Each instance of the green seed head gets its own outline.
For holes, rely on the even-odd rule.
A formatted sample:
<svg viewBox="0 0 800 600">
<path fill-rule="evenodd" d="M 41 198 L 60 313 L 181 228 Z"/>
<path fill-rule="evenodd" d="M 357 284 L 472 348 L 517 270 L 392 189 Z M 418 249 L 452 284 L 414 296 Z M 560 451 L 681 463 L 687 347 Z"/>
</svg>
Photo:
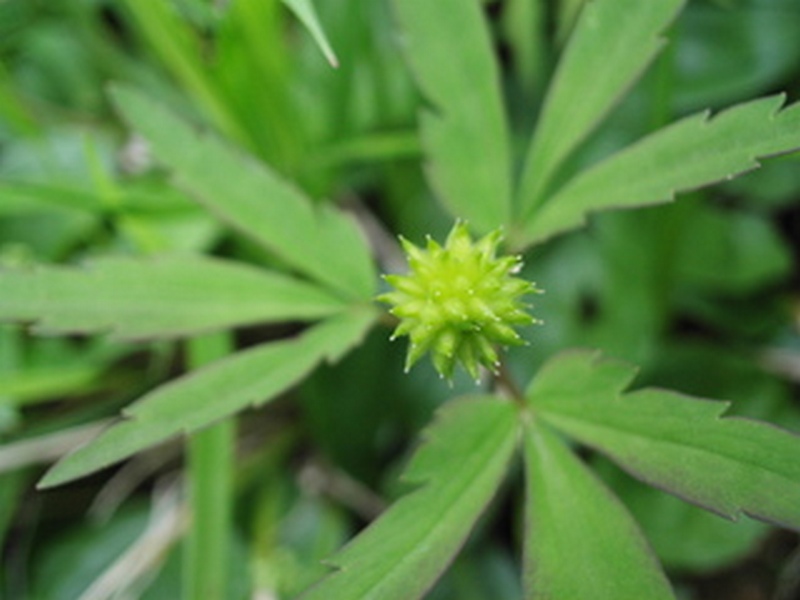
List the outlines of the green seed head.
<svg viewBox="0 0 800 600">
<path fill-rule="evenodd" d="M 520 299 L 524 295 L 540 291 L 531 283 L 513 275 L 520 270 L 520 257 L 510 256 L 496 258 L 495 253 L 503 235 L 498 229 L 473 244 L 465 222 L 456 222 L 443 247 L 429 238 L 424 250 L 401 238 L 410 268 L 409 275 L 389 275 L 384 278 L 395 290 L 379 296 L 379 300 L 394 305 L 389 311 L 401 320 L 391 339 L 406 335 L 410 337 L 410 345 L 406 362 L 406 371 L 427 352 L 431 352 L 433 364 L 442 377 L 451 380 L 456 362 L 460 362 L 474 379 L 478 380 L 480 364 L 495 372 L 500 364 L 495 345 L 519 345 L 525 343 L 513 327 L 517 325 L 528 325 L 536 322 Z"/>
</svg>

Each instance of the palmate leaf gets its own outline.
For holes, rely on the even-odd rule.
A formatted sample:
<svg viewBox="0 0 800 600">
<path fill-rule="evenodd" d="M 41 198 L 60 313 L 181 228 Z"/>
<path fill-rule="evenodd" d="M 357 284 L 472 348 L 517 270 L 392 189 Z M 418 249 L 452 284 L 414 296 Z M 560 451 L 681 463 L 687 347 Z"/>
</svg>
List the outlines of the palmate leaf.
<svg viewBox="0 0 800 600">
<path fill-rule="evenodd" d="M 557 356 L 541 370 L 526 393 L 527 400 L 537 416 L 569 436 L 602 452 L 639 479 L 733 520 L 742 513 L 800 531 L 800 436 L 759 421 L 723 416 L 730 403 L 693 398 L 666 391 L 649 389 L 623 394 L 635 373 L 635 368 L 622 363 L 600 359 L 599 354 L 590 352 L 572 352 Z"/>
<path fill-rule="evenodd" d="M 410 481 L 422 483 L 422 487 L 401 499 L 330 561 L 337 570 L 300 597 L 304 600 L 322 599 L 327 600 L 411 600 L 422 596 L 452 560 L 504 477 L 516 445 L 518 426 L 518 411 L 512 404 L 495 397 L 482 397 L 457 401 L 447 405 L 427 433 L 428 440 L 415 455 L 405 475 Z"/>
<path fill-rule="evenodd" d="M 584 223 L 587 213 L 603 209 L 632 207 L 669 201 L 679 192 L 694 189 L 736 176 L 759 166 L 758 158 L 800 150 L 800 102 L 782 109 L 785 98 L 783 94 L 741 104 L 725 110 L 710 119 L 708 111 L 688 117 L 650 135 L 574 177 L 532 215 L 525 225 L 525 237 L 530 242 L 540 242 L 556 234 L 576 227 Z"/>
<path fill-rule="evenodd" d="M 524 563 L 525 598 L 531 600 L 572 600 L 582 598 L 597 600 L 668 600 L 674 598 L 667 581 L 638 526 L 622 504 L 580 460 L 544 425 L 534 419 L 528 426 L 524 440 L 525 467 L 527 488 Z"/>
<path fill-rule="evenodd" d="M 487 231 L 507 223 L 510 205 L 511 170 L 508 129 L 501 97 L 498 69 L 479 2 L 458 0 L 395 0 L 393 4 L 401 25 L 406 55 L 423 93 L 433 106 L 421 116 L 422 135 L 431 182 L 446 206 L 458 217 L 468 220 L 471 226 L 481 231 Z"/>
<path fill-rule="evenodd" d="M 346 298 L 363 300 L 373 296 L 376 279 L 372 262 L 366 242 L 354 222 L 343 213 L 327 205 L 314 207 L 306 196 L 263 164 L 212 136 L 200 134 L 180 118 L 138 92 L 125 88 L 113 88 L 113 96 L 123 116 L 149 142 L 156 157 L 172 169 L 179 185 L 228 225 L 246 235 L 284 260 L 292 267 L 319 281 Z"/>
<path fill-rule="evenodd" d="M 322 288 L 287 276 L 227 261 L 196 256 L 175 256 L 143 260 L 116 257 L 98 259 L 83 268 L 41 267 L 31 270 L 0 270 L 0 320 L 33 321 L 41 333 L 83 333 L 108 332 L 115 338 L 132 339 L 177 337 L 262 322 L 317 319 L 346 309 L 346 303 Z"/>
<path fill-rule="evenodd" d="M 360 307 L 324 321 L 295 338 L 265 344 L 237 353 L 170 382 L 147 394 L 124 411 L 125 419 L 112 426 L 95 439 L 58 462 L 40 482 L 40 487 L 51 487 L 88 475 L 180 433 L 190 433 L 246 408 L 263 404 L 299 381 L 322 360 L 334 361 L 361 339 L 376 317 L 376 311 L 370 307 Z"/>
<path fill-rule="evenodd" d="M 518 195 L 518 211 L 523 216 L 528 216 L 543 200 L 552 177 L 564 160 L 588 136 L 651 62 L 665 42 L 661 35 L 678 13 L 686 0 L 664 0 L 644 2 L 640 0 L 593 0 L 585 5 L 549 88 L 525 164 Z"/>
</svg>

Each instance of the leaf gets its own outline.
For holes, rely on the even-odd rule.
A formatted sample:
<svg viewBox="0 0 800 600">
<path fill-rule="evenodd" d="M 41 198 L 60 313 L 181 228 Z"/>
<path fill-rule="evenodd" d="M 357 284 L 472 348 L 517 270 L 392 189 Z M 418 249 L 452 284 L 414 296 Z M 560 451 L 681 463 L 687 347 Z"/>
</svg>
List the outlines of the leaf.
<svg viewBox="0 0 800 600">
<path fill-rule="evenodd" d="M 544 201 L 547 188 L 559 167 L 572 152 L 594 129 L 638 78 L 665 44 L 661 35 L 682 8 L 686 0 L 661 0 L 657 2 L 643 2 L 639 0 L 595 0 L 585 5 L 549 88 L 522 174 L 518 198 L 519 213 L 525 218 Z"/>
<path fill-rule="evenodd" d="M 503 479 L 516 445 L 518 415 L 513 405 L 494 396 L 454 402 L 442 410 L 438 419 L 428 431 L 427 441 L 416 454 L 405 474 L 409 481 L 424 483 L 422 487 L 401 499 L 331 560 L 338 569 L 304 594 L 301 599 L 349 600 L 353 599 L 408 600 L 422 597 L 452 560 Z"/>
<path fill-rule="evenodd" d="M 744 560 L 755 551 L 757 544 L 765 539 L 771 529 L 768 524 L 750 519 L 733 522 L 720 518 L 714 514 L 632 479 L 607 461 L 593 461 L 592 465 L 605 471 L 603 478 L 626 505 L 642 530 L 665 569 L 687 572 L 706 572 L 724 569 L 736 562 Z"/>
<path fill-rule="evenodd" d="M 196 31 L 188 20 L 182 17 L 181 12 L 168 2 L 156 2 L 145 5 L 135 0 L 122 0 L 121 5 L 135 32 L 155 56 L 192 100 L 217 126 L 238 141 L 245 142 L 249 139 L 248 132 L 232 109 L 234 104 L 226 100 L 212 76 L 213 72 L 208 66 L 208 61 L 200 47 L 201 43 Z"/>
<path fill-rule="evenodd" d="M 88 475 L 180 433 L 190 433 L 246 408 L 265 404 L 296 383 L 323 360 L 334 361 L 361 339 L 376 317 L 372 307 L 335 316 L 308 330 L 299 337 L 265 344 L 235 354 L 167 383 L 147 394 L 124 411 L 125 419 L 112 426 L 95 439 L 58 462 L 39 483 L 40 488 L 52 487 Z"/>
<path fill-rule="evenodd" d="M 310 0 L 283 0 L 283 4 L 289 8 L 301 22 L 311 35 L 317 45 L 331 66 L 338 67 L 338 60 L 321 26 L 314 6 Z"/>
<path fill-rule="evenodd" d="M 630 207 L 666 202 L 673 199 L 676 193 L 708 185 L 759 167 L 758 158 L 800 150 L 800 102 L 783 108 L 785 96 L 781 94 L 741 104 L 726 110 L 711 118 L 707 112 L 688 117 L 650 135 L 576 176 L 547 201 L 527 223 L 525 232 L 529 241 L 538 242 L 583 224 L 587 213 L 599 210 Z"/>
<path fill-rule="evenodd" d="M 545 426 L 534 420 L 529 424 L 524 441 L 527 490 L 524 570 L 525 598 L 529 600 L 571 600 L 581 598 L 600 600 L 644 599 L 653 600 L 674 598 L 667 581 L 638 526 L 616 496 Z"/>
<path fill-rule="evenodd" d="M 675 47 L 672 93 L 675 109 L 683 114 L 711 106 L 718 106 L 733 100 L 745 99 L 782 85 L 800 60 L 800 37 L 794 34 L 800 27 L 800 14 L 795 0 L 771 0 L 768 7 L 753 0 L 749 0 L 735 5 L 721 6 L 712 2 L 691 2 L 676 27 L 676 37 L 679 41 Z"/>
<path fill-rule="evenodd" d="M 132 339 L 174 337 L 262 322 L 316 319 L 344 310 L 347 304 L 319 287 L 284 275 L 218 259 L 184 256 L 146 260 L 112 257 L 95 260 L 85 268 L 43 267 L 32 270 L 0 270 L 0 320 L 35 321 L 39 331 L 50 333 L 89 333 L 109 331 L 117 338 Z"/>
<path fill-rule="evenodd" d="M 622 394 L 634 375 L 636 369 L 622 363 L 601 359 L 598 353 L 573 352 L 560 355 L 545 365 L 526 393 L 529 404 L 540 418 L 577 440 L 602 452 L 639 479 L 733 520 L 743 514 L 800 530 L 800 464 L 796 458 L 800 453 L 800 436 L 762 422 L 723 415 L 730 406 L 727 402 L 703 400 L 657 389 L 648 389 Z"/>
<path fill-rule="evenodd" d="M 546 64 L 549 57 L 547 49 L 545 2 L 541 0 L 510 0 L 504 6 L 502 15 L 501 26 L 506 40 L 511 48 L 514 59 L 512 63 L 515 78 L 519 80 L 522 89 L 529 98 L 540 92 L 547 69 Z"/>
<path fill-rule="evenodd" d="M 124 87 L 115 87 L 112 91 L 116 103 L 126 120 L 148 140 L 156 157 L 172 168 L 179 184 L 201 204 L 230 226 L 251 238 L 286 261 L 289 265 L 317 280 L 349 299 L 368 299 L 373 295 L 376 278 L 366 242 L 354 222 L 338 210 L 324 204 L 315 208 L 304 194 L 284 180 L 262 163 L 213 137 L 196 132 L 186 122 L 140 93 Z"/>
<path fill-rule="evenodd" d="M 676 251 L 675 268 L 677 277 L 703 290 L 709 290 L 716 295 L 728 294 L 744 296 L 790 275 L 793 263 L 790 249 L 768 215 L 756 215 L 749 211 L 733 210 L 729 207 L 703 203 L 698 205 L 684 225 Z"/>
<path fill-rule="evenodd" d="M 511 167 L 509 149 L 509 136 L 500 90 L 498 67 L 494 59 L 488 30 L 478 2 L 457 0 L 394 0 L 394 8 L 403 30 L 405 54 L 423 92 L 433 107 L 423 112 L 421 119 L 423 145 L 429 161 L 428 172 L 433 186 L 446 206 L 458 217 L 468 220 L 473 227 L 485 232 L 508 222 L 510 203 Z"/>
</svg>

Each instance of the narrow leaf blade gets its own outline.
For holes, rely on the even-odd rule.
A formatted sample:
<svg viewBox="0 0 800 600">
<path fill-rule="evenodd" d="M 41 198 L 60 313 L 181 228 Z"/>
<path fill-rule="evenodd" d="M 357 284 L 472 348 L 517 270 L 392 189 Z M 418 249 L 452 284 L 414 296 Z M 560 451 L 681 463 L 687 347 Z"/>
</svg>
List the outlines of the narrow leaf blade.
<svg viewBox="0 0 800 600">
<path fill-rule="evenodd" d="M 338 315 L 312 328 L 297 338 L 265 344 L 237 353 L 177 379 L 154 390 L 129 407 L 125 412 L 126 418 L 108 429 L 95 439 L 58 462 L 39 483 L 42 488 L 50 487 L 80 478 L 117 462 L 180 433 L 190 433 L 253 405 L 260 405 L 271 400 L 304 377 L 322 360 L 335 360 L 361 339 L 376 317 L 374 309 L 369 308 Z"/>
<path fill-rule="evenodd" d="M 99 259 L 82 268 L 42 267 L 32 270 L 0 270 L 0 320 L 34 321 L 38 331 L 50 333 L 87 333 L 108 332 L 121 339 L 166 338 L 188 335 L 262 322 L 318 319 L 344 310 L 347 304 L 323 289 L 287 276 L 227 261 L 196 256 L 171 256 L 144 260 L 115 257 Z"/>
<path fill-rule="evenodd" d="M 724 416 L 729 403 L 697 399 L 662 390 L 648 389 L 626 394 L 621 393 L 633 377 L 635 369 L 621 363 L 599 359 L 599 355 L 587 352 L 561 354 L 545 366 L 527 392 L 528 401 L 541 418 L 575 439 L 604 453 L 633 475 L 655 486 L 731 519 L 736 519 L 742 513 L 800 531 L 800 436 L 762 422 Z"/>
<path fill-rule="evenodd" d="M 595 0 L 585 4 L 549 89 L 523 171 L 519 195 L 519 209 L 522 216 L 529 215 L 544 199 L 544 193 L 552 177 L 563 162 L 592 131 L 637 79 L 658 53 L 664 42 L 661 36 L 683 6 L 686 0 L 661 0 L 657 2 L 643 2 L 639 0 Z"/>
<path fill-rule="evenodd" d="M 180 118 L 140 93 L 127 88 L 117 87 L 112 90 L 115 102 L 128 122 L 148 140 L 156 157 L 172 169 L 179 184 L 200 203 L 226 223 L 276 254 L 293 267 L 325 284 L 345 297 L 353 299 L 368 299 L 374 294 L 375 274 L 368 247 L 355 222 L 344 214 L 329 207 L 316 210 L 307 197 L 264 164 L 211 136 L 198 133 Z"/>
<path fill-rule="evenodd" d="M 283 0 L 283 2 L 295 15 L 298 19 L 309 32 L 322 53 L 331 66 L 338 67 L 338 60 L 319 21 L 317 13 L 314 6 L 310 0 Z"/>
<path fill-rule="evenodd" d="M 423 143 L 429 163 L 428 172 L 433 186 L 446 206 L 458 217 L 465 219 L 478 230 L 487 231 L 507 223 L 510 206 L 511 169 L 508 128 L 500 92 L 498 67 L 494 58 L 488 30 L 478 2 L 457 0 L 394 0 L 394 7 L 404 33 L 406 55 L 423 93 L 432 104 L 432 108 L 424 113 L 421 120 Z"/>
<path fill-rule="evenodd" d="M 570 600 L 581 598 L 608 600 L 643 598 L 650 600 L 674 599 L 668 583 L 638 526 L 623 505 L 577 457 L 546 426 L 534 421 L 529 425 L 524 442 L 525 465 L 527 489 L 524 570 L 525 598 L 529 600 Z"/>
<path fill-rule="evenodd" d="M 441 411 L 439 418 L 428 431 L 427 442 L 416 454 L 405 476 L 410 480 L 423 483 L 422 487 L 401 499 L 331 560 L 338 569 L 302 596 L 303 600 L 348 600 L 353 598 L 379 600 L 409 600 L 422 597 L 452 560 L 503 479 L 516 445 L 518 416 L 514 406 L 494 396 L 454 402 Z"/>
<path fill-rule="evenodd" d="M 614 208 L 625 208 L 671 201 L 678 192 L 694 189 L 727 179 L 759 167 L 758 158 L 800 150 L 800 103 L 782 108 L 785 96 L 777 95 L 738 105 L 728 109 L 709 119 L 708 112 L 691 116 L 652 134 L 576 176 L 544 204 L 526 225 L 526 238 L 532 242 L 540 242 L 554 235 L 582 225 L 590 212 Z"/>
</svg>

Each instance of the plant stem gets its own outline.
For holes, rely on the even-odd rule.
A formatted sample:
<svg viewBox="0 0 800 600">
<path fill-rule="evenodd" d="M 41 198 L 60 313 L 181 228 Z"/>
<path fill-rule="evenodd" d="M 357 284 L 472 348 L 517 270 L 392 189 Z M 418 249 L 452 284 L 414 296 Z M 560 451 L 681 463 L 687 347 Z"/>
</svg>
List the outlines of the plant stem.
<svg viewBox="0 0 800 600">
<path fill-rule="evenodd" d="M 525 398 L 523 393 L 513 378 L 504 361 L 501 359 L 495 378 L 496 385 L 515 402 L 521 406 L 525 406 Z"/>
<path fill-rule="evenodd" d="M 188 600 L 224 600 L 227 581 L 228 551 L 232 514 L 233 486 L 233 471 L 235 444 L 235 419 L 228 418 L 190 436 L 187 442 L 187 495 L 192 518 L 184 549 L 184 582 L 183 599 Z M 189 367 L 195 369 L 230 352 L 230 341 L 227 335 L 219 334 L 190 340 L 187 346 Z"/>
</svg>

